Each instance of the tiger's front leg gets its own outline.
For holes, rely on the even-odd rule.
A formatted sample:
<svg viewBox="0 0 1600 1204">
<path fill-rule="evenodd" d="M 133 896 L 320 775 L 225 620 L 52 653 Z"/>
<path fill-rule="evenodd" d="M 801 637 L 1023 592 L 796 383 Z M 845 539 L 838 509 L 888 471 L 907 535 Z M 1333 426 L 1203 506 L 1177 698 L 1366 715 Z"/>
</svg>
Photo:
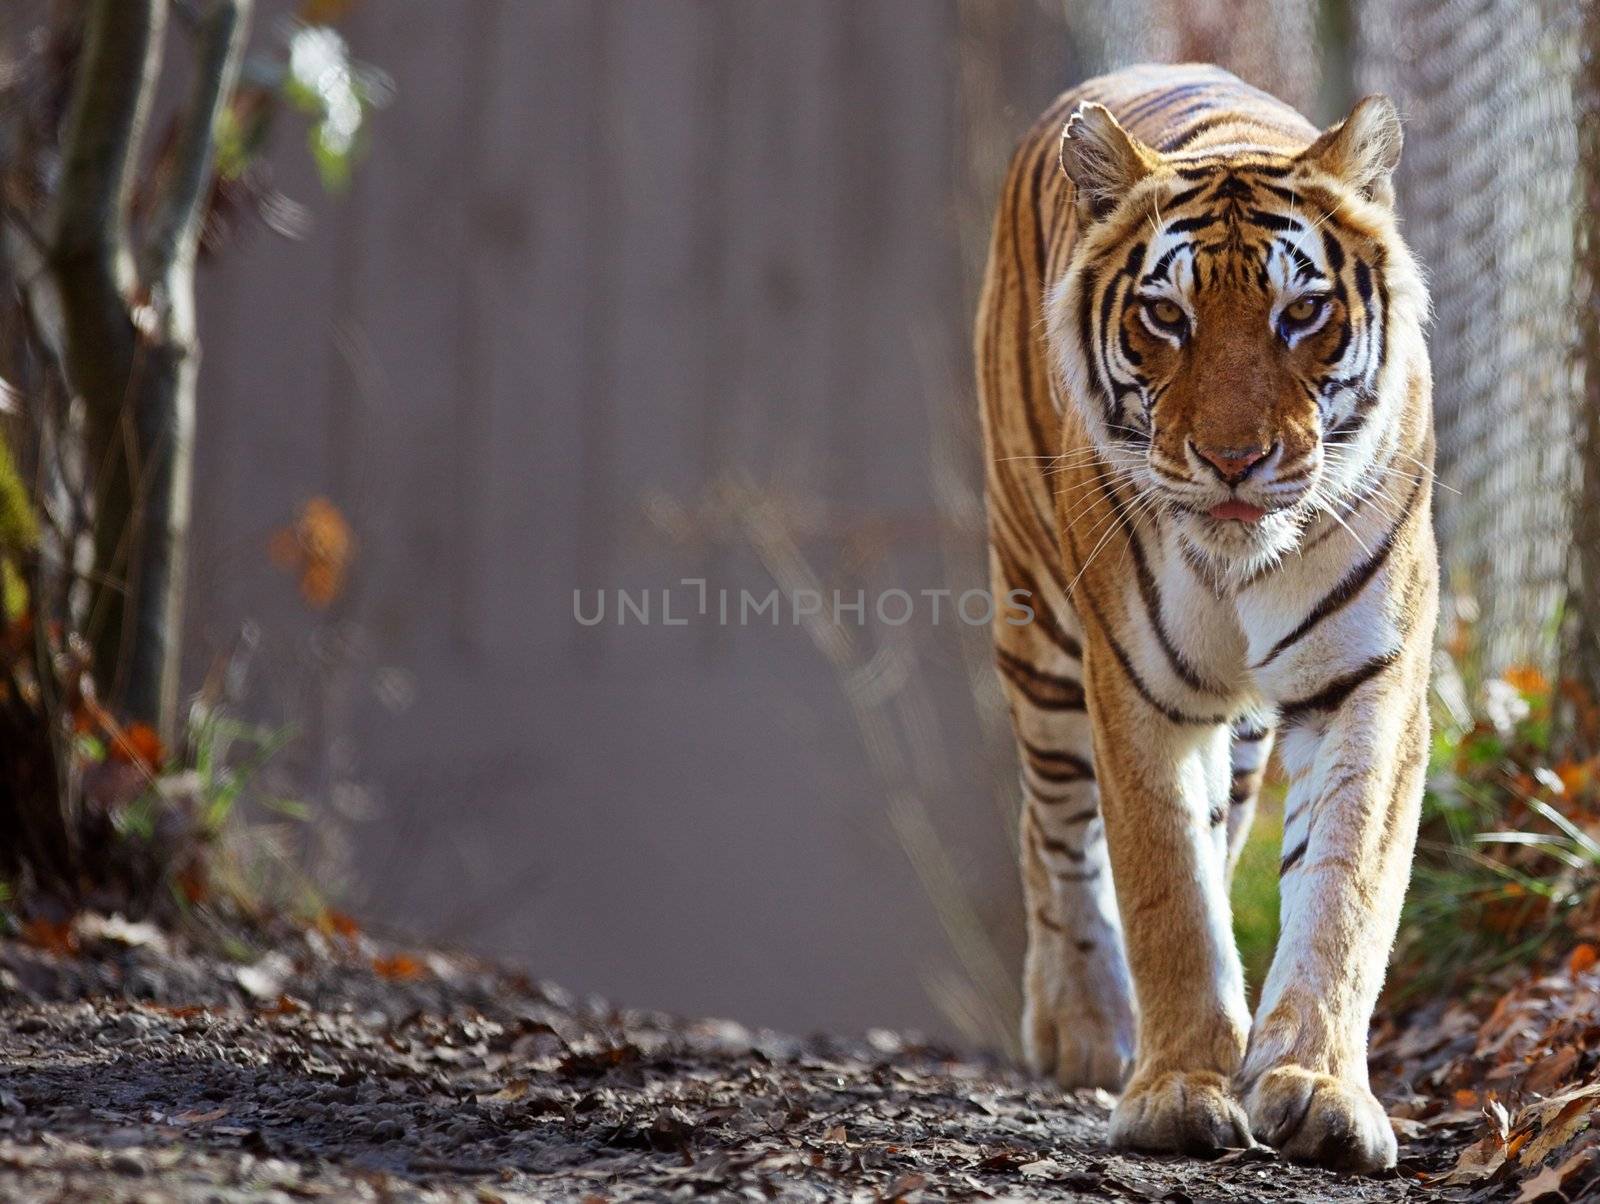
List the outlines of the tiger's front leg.
<svg viewBox="0 0 1600 1204">
<path fill-rule="evenodd" d="M 1251 1145 L 1247 1117 L 1233 1093 L 1232 1080 L 1244 1054 L 1249 1021 L 1242 972 L 1232 934 L 1226 886 L 1226 852 L 1216 825 L 1229 780 L 1229 733 L 1226 725 L 1196 725 L 1164 715 L 1137 689 L 1129 669 L 1104 640 L 1096 640 L 1086 666 L 1103 813 L 1137 1008 L 1137 1039 L 1134 1071 L 1110 1120 L 1113 1145 L 1147 1150 L 1203 1153 Z"/>
<path fill-rule="evenodd" d="M 1239 1079 L 1255 1136 L 1291 1157 L 1353 1171 L 1376 1171 L 1396 1164 L 1396 1142 L 1385 1112 L 1368 1087 L 1367 1033 L 1398 922 L 1414 844 L 1428 748 L 1427 651 L 1424 643 L 1336 700 L 1350 680 L 1337 681 L 1305 705 L 1285 707 L 1280 749 L 1291 783 L 1286 803 L 1281 878 L 1281 936 L 1261 998 L 1248 1054 Z"/>
</svg>

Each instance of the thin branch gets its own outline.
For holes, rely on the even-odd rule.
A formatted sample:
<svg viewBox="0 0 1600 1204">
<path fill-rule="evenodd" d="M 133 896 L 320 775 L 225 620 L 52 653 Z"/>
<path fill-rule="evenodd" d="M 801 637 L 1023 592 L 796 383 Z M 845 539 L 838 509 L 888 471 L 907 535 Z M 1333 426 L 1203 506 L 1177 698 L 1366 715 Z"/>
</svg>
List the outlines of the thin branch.
<svg viewBox="0 0 1600 1204">
<path fill-rule="evenodd" d="M 52 258 L 66 324 L 67 364 L 73 383 L 92 408 L 121 404 L 136 335 L 127 309 L 134 276 L 126 207 L 160 66 L 167 0 L 92 0 L 86 15 L 86 31 L 65 137 L 63 169 L 52 231 Z"/>
<path fill-rule="evenodd" d="M 183 271 L 194 261 L 215 151 L 214 130 L 231 97 L 237 77 L 252 0 L 211 0 L 197 19 L 195 76 L 186 112 L 177 135 L 171 168 L 158 201 L 144 257 L 142 278 L 149 289 L 165 288 L 174 270 Z"/>
<path fill-rule="evenodd" d="M 30 216 L 20 206 L 0 198 L 0 216 L 17 232 L 33 251 L 42 257 L 48 257 L 52 250 L 44 233 L 33 224 Z M 22 282 L 22 286 L 26 287 L 26 282 Z"/>
<path fill-rule="evenodd" d="M 55 241 L 59 254 L 102 249 L 109 242 L 126 240 L 126 202 L 159 68 L 166 9 L 165 0 L 93 0 L 86 18 L 85 42 L 68 123 Z"/>
</svg>

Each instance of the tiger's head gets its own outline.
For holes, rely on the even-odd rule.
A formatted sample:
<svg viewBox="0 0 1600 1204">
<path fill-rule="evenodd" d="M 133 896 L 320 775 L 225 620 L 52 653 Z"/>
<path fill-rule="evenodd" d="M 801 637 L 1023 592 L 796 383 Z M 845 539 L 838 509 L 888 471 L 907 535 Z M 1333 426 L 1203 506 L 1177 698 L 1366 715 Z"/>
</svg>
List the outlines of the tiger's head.
<svg viewBox="0 0 1600 1204">
<path fill-rule="evenodd" d="M 1419 272 L 1397 231 L 1391 177 L 1402 147 L 1398 116 L 1387 98 L 1369 97 L 1301 152 L 1233 151 L 1164 155 L 1132 137 L 1102 105 L 1081 105 L 1064 129 L 1060 159 L 1076 190 L 1079 232 L 1068 268 L 1049 300 L 1048 322 L 1054 364 L 1101 457 L 1172 517 L 1187 545 L 1223 573 L 1249 570 L 1292 549 L 1316 512 L 1334 510 L 1371 485 L 1404 401 L 1410 351 L 1419 344 L 1427 302 Z"/>
</svg>

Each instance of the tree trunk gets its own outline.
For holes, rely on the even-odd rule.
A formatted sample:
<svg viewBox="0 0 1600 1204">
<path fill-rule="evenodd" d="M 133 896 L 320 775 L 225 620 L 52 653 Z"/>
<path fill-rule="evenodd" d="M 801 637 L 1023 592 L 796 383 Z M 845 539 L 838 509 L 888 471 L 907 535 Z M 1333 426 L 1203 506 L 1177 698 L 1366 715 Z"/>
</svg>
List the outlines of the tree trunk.
<svg viewBox="0 0 1600 1204">
<path fill-rule="evenodd" d="M 60 294 L 67 371 L 73 387 L 84 399 L 88 422 L 87 463 L 94 500 L 94 576 L 87 625 L 98 683 L 116 710 L 172 736 L 177 724 L 178 678 L 198 350 L 195 331 L 193 278 L 199 230 L 210 179 L 215 124 L 233 89 L 251 0 L 209 0 L 199 15 L 194 85 L 143 253 L 136 260 L 128 232 L 126 200 L 160 62 L 167 0 L 94 0 L 87 12 L 86 43 L 68 124 L 65 164 L 55 222 L 52 261 Z"/>
<path fill-rule="evenodd" d="M 1576 700 L 1566 717 L 1569 734 L 1593 744 L 1600 740 L 1600 732 L 1594 732 L 1593 707 L 1600 703 L 1600 231 L 1595 227 L 1600 218 L 1600 14 L 1586 6 L 1582 18 L 1577 104 L 1579 148 L 1580 208 L 1577 224 L 1577 293 L 1583 385 L 1577 400 L 1578 481 L 1575 502 L 1564 676 L 1575 679 L 1588 698 Z"/>
</svg>

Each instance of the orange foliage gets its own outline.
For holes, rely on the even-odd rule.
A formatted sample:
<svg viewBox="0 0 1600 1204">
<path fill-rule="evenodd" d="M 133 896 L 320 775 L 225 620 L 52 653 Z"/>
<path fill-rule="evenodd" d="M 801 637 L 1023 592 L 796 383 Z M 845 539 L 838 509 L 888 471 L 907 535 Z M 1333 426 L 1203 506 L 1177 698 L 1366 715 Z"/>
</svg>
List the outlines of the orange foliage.
<svg viewBox="0 0 1600 1204">
<path fill-rule="evenodd" d="M 385 957 L 375 957 L 372 964 L 375 972 L 381 977 L 394 981 L 414 981 L 427 976 L 426 966 L 416 958 L 404 952 Z"/>
<path fill-rule="evenodd" d="M 356 921 L 345 913 L 329 908 L 323 908 L 317 915 L 314 922 L 319 931 L 328 936 L 338 936 L 351 941 L 360 935 L 360 928 Z"/>
<path fill-rule="evenodd" d="M 1597 762 L 1600 758 L 1591 758 L 1583 761 L 1564 761 L 1554 766 L 1554 771 L 1563 784 L 1564 791 L 1568 796 L 1582 794 L 1596 779 Z"/>
<path fill-rule="evenodd" d="M 299 9 L 299 19 L 307 24 L 314 25 L 334 24 L 343 18 L 352 6 L 355 0 L 302 0 Z"/>
<path fill-rule="evenodd" d="M 310 499 L 303 505 L 294 523 L 275 532 L 269 542 L 269 553 L 274 563 L 297 577 L 301 594 L 310 605 L 322 610 L 332 604 L 343 592 L 355 547 L 354 533 L 339 508 L 327 498 L 319 496 Z"/>
<path fill-rule="evenodd" d="M 74 956 L 79 950 L 79 940 L 71 921 L 55 921 L 36 917 L 25 922 L 21 927 L 20 936 L 25 943 L 60 956 Z"/>
<path fill-rule="evenodd" d="M 118 730 L 112 721 L 109 733 L 111 740 L 108 752 L 111 760 L 137 765 L 152 775 L 158 772 L 166 757 L 164 745 L 154 728 L 144 722 L 135 722 Z"/>
<path fill-rule="evenodd" d="M 1569 972 L 1574 976 L 1585 973 L 1594 967 L 1600 955 L 1592 944 L 1582 943 L 1575 947 L 1569 956 L 1568 963 Z"/>
<path fill-rule="evenodd" d="M 191 859 L 175 877 L 174 882 L 177 889 L 190 905 L 204 904 L 210 896 L 210 884 L 204 865 L 197 859 Z"/>
<path fill-rule="evenodd" d="M 1504 680 L 1525 695 L 1542 696 L 1548 694 L 1550 687 L 1549 681 L 1537 667 L 1526 665 L 1508 667 L 1501 675 Z"/>
</svg>

